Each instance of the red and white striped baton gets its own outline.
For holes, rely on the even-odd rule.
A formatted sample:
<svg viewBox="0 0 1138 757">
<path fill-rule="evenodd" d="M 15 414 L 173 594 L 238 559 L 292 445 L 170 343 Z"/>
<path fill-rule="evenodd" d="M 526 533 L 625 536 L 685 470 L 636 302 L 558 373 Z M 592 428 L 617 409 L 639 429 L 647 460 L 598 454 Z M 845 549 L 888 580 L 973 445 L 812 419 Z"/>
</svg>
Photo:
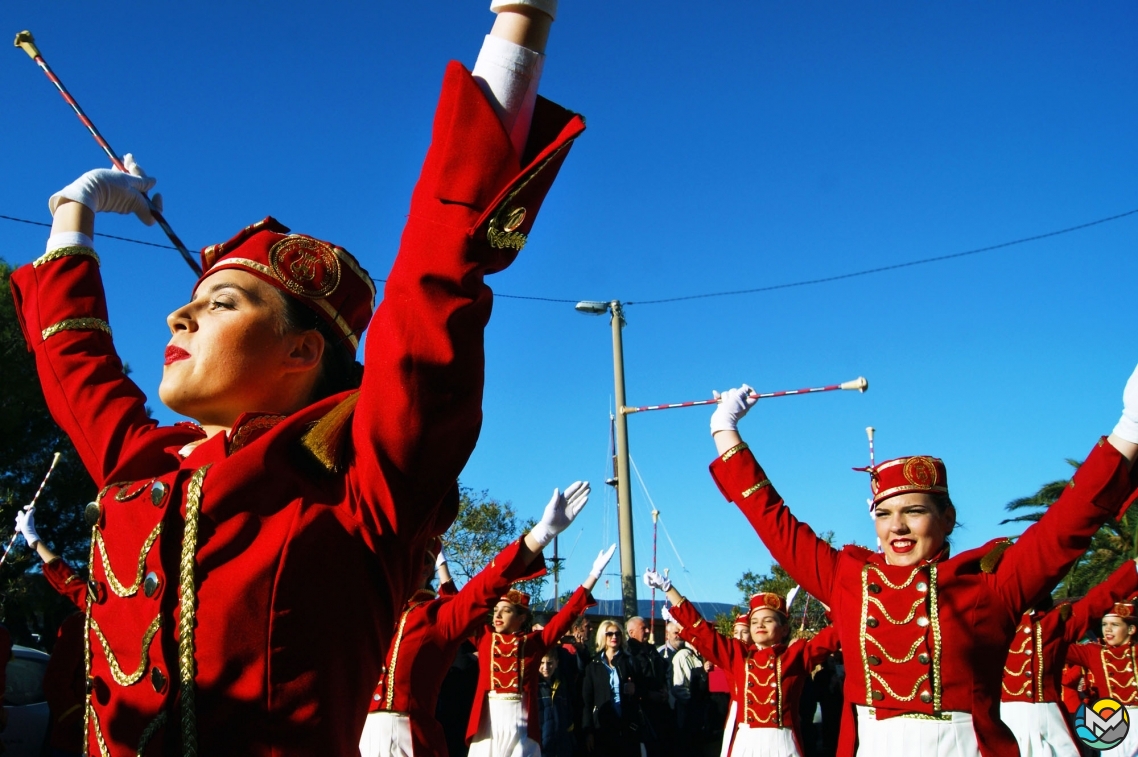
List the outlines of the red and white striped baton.
<svg viewBox="0 0 1138 757">
<path fill-rule="evenodd" d="M 863 376 L 840 384 L 809 388 L 762 393 L 751 393 L 751 398 L 760 399 L 809 394 L 842 390 L 854 390 L 864 393 L 868 388 L 868 382 Z M 620 407 L 620 412 L 625 415 L 639 412 L 701 406 L 717 404 L 721 401 L 717 398 L 711 399 L 636 407 L 626 406 Z"/>
<path fill-rule="evenodd" d="M 60 457 L 60 453 L 55 452 L 48 471 L 36 492 L 30 504 L 22 509 L 26 512 L 33 510 L 40 495 L 44 489 Z M 13 534 L 6 547 L 2 556 L 0 556 L 0 566 L 3 565 L 11 549 L 14 545 L 19 534 L 18 532 Z"/>
<path fill-rule="evenodd" d="M 110 159 L 115 168 L 125 173 L 127 170 L 122 161 L 43 58 L 35 43 L 31 32 L 26 30 L 18 33 L 15 39 L 15 46 L 23 49 L 45 73 L 47 77 L 59 92 Z M 198 277 L 203 273 L 189 251 L 164 218 L 147 196 L 151 214 L 190 267 Z"/>
</svg>

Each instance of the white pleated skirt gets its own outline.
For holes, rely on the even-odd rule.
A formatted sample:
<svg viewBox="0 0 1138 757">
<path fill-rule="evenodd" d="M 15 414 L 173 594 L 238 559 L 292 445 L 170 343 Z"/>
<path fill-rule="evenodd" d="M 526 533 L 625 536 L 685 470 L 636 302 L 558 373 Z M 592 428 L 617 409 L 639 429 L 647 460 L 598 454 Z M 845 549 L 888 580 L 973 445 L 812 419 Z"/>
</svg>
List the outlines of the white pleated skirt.
<svg viewBox="0 0 1138 757">
<path fill-rule="evenodd" d="M 786 728 L 753 728 L 744 724 L 739 724 L 736 729 L 730 752 L 730 757 L 801 757 L 792 729 Z"/>
<path fill-rule="evenodd" d="M 480 727 L 469 748 L 468 757 L 541 757 L 541 746 L 528 737 L 528 714 L 525 701 L 518 697 L 496 697 L 491 691 L 484 702 Z"/>
<path fill-rule="evenodd" d="M 1060 707 L 1057 703 L 1001 702 L 1000 708 L 1001 718 L 1013 732 L 1019 746 L 1021 757 L 1079 757 L 1079 753 Z"/>
<path fill-rule="evenodd" d="M 1116 746 L 1102 752 L 1105 757 L 1138 757 L 1138 723 L 1135 722 L 1138 717 L 1138 708 L 1133 705 L 1127 705 L 1126 707 L 1130 722 L 1129 730 L 1126 736 L 1122 742 Z"/>
<path fill-rule="evenodd" d="M 368 713 L 360 744 L 361 757 L 414 757 L 413 744 L 409 716 L 403 713 L 381 712 Z"/>
<path fill-rule="evenodd" d="M 932 720 L 904 717 L 894 717 L 878 721 L 867 706 L 857 705 L 857 734 L 858 740 L 857 757 L 881 757 L 889 755 L 903 755 L 907 757 L 979 757 L 980 753 L 971 714 L 962 712 L 945 713 L 951 720 Z"/>
</svg>

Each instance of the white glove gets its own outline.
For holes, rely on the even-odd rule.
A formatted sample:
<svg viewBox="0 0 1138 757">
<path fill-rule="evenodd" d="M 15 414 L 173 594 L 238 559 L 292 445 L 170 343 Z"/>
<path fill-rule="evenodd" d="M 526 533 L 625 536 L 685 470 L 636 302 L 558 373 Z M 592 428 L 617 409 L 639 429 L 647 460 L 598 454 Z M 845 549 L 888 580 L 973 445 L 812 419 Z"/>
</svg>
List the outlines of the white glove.
<svg viewBox="0 0 1138 757">
<path fill-rule="evenodd" d="M 439 551 L 435 563 L 435 568 L 437 572 L 442 566 L 447 565 L 447 559 L 443 547 L 440 545 Z"/>
<path fill-rule="evenodd" d="M 552 19 L 556 19 L 558 0 L 492 0 L 490 10 L 495 13 L 498 13 L 513 6 L 525 6 L 534 8 L 547 14 Z"/>
<path fill-rule="evenodd" d="M 610 561 L 616 549 L 615 543 L 606 550 L 602 550 L 594 561 L 592 568 L 589 575 L 593 578 L 599 580 L 605 568 Z"/>
<path fill-rule="evenodd" d="M 156 195 L 150 201 L 143 195 L 155 185 L 156 180 L 146 175 L 129 153 L 124 158 L 124 165 L 130 173 L 124 173 L 115 169 L 95 169 L 84 174 L 49 198 L 49 210 L 54 214 L 62 199 L 68 199 L 84 205 L 94 212 L 112 212 L 122 214 L 134 213 L 147 225 L 153 225 L 155 221 L 151 213 L 151 205 L 161 213 L 162 207 L 161 195 Z"/>
<path fill-rule="evenodd" d="M 672 581 L 661 574 L 650 569 L 647 569 L 643 578 L 645 584 L 650 588 L 655 588 L 666 592 L 672 587 Z"/>
<path fill-rule="evenodd" d="M 540 520 L 529 533 L 543 548 L 552 542 L 553 538 L 568 528 L 588 500 L 590 489 L 588 482 L 577 481 L 566 488 L 564 495 L 556 488 Z"/>
<path fill-rule="evenodd" d="M 1123 400 L 1124 408 L 1121 417 L 1113 431 L 1114 435 L 1129 442 L 1138 444 L 1138 369 L 1137 367 L 1128 380 L 1123 393 Z"/>
<path fill-rule="evenodd" d="M 676 622 L 667 605 L 663 605 L 661 609 L 661 616 L 665 622 Z"/>
<path fill-rule="evenodd" d="M 713 396 L 721 401 L 711 417 L 710 427 L 712 434 L 721 431 L 733 431 L 737 429 L 737 423 L 757 401 L 756 397 L 749 396 L 755 392 L 748 384 L 742 384 L 739 388 L 727 390 L 721 394 L 713 391 Z"/>
<path fill-rule="evenodd" d="M 20 510 L 17 514 L 16 519 L 15 530 L 23 536 L 29 548 L 35 548 L 36 543 L 41 540 L 35 528 L 34 517 L 34 510 Z"/>
</svg>

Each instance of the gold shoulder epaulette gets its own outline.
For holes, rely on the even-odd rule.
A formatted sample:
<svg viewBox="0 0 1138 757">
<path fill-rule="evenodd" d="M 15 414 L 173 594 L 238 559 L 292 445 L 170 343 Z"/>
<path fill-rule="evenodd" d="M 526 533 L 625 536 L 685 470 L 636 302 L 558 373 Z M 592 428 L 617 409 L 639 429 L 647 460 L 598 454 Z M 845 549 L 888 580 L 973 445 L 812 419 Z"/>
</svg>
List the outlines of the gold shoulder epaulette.
<svg viewBox="0 0 1138 757">
<path fill-rule="evenodd" d="M 1004 538 L 998 541 L 986 555 L 981 559 L 980 566 L 982 571 L 990 574 L 995 572 L 996 568 L 1004 553 L 1013 543 L 1011 539 Z"/>
<path fill-rule="evenodd" d="M 1059 610 L 1060 618 L 1064 621 L 1068 620 L 1070 616 L 1072 611 L 1070 603 L 1064 603 L 1059 606 Z"/>
<path fill-rule="evenodd" d="M 312 426 L 301 438 L 301 445 L 322 465 L 330 472 L 339 472 L 342 468 L 342 459 L 349 423 L 359 398 L 359 390 L 349 395 Z"/>
</svg>

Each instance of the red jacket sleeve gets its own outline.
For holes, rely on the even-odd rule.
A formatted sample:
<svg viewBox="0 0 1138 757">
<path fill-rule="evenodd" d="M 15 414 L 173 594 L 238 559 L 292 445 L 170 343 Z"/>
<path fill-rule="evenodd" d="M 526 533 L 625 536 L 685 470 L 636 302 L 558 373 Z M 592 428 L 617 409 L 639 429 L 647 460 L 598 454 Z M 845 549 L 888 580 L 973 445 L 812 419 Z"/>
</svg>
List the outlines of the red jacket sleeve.
<svg viewBox="0 0 1138 757">
<path fill-rule="evenodd" d="M 1092 537 L 1105 521 L 1115 516 L 1133 490 L 1127 460 L 1103 437 L 1073 476 L 1069 486 L 1038 522 L 1027 529 L 1017 542 L 1006 550 L 996 568 L 995 585 L 1010 613 L 1018 620 L 1023 611 L 1037 602 L 1039 597 L 1051 590 L 1079 557 L 1088 549 Z"/>
<path fill-rule="evenodd" d="M 144 393 L 123 373 L 123 365 L 114 349 L 97 255 L 88 247 L 65 247 L 45 255 L 13 272 L 10 282 L 20 323 L 28 348 L 34 353 L 38 375 L 50 413 L 73 443 L 84 465 L 98 486 L 104 486 L 112 470 L 129 454 L 128 450 L 158 424 L 146 416 Z"/>
<path fill-rule="evenodd" d="M 1096 664 L 1099 662 L 1102 645 L 1098 643 L 1077 643 L 1069 646 L 1066 653 L 1065 664 L 1079 666 L 1087 670 L 1092 670 L 1096 669 Z"/>
<path fill-rule="evenodd" d="M 671 609 L 672 616 L 684 629 L 687 639 L 703 658 L 731 673 L 734 671 L 735 656 L 741 651 L 742 643 L 735 639 L 729 639 L 718 632 L 711 624 L 706 621 L 690 601 L 685 601 Z"/>
<path fill-rule="evenodd" d="M 1138 572 L 1134 560 L 1128 558 L 1109 578 L 1089 591 L 1085 597 L 1071 605 L 1071 612 L 1064 624 L 1063 637 L 1067 643 L 1076 643 L 1084 636 L 1093 620 L 1099 618 L 1112 609 L 1114 603 L 1126 600 L 1138 593 Z"/>
<path fill-rule="evenodd" d="M 442 606 L 437 615 L 437 631 L 445 639 L 454 640 L 469 637 L 480 623 L 484 627 L 488 608 L 505 593 L 513 582 L 535 578 L 545 574 L 544 560 L 540 554 L 528 562 L 523 562 L 521 554 L 521 539 L 509 545 L 493 559 L 491 563 L 465 584 L 461 590 Z"/>
<path fill-rule="evenodd" d="M 755 530 L 777 563 L 781 566 L 811 595 L 830 605 L 830 593 L 840 553 L 818 537 L 810 527 L 795 518 L 776 491 L 748 448 L 744 447 L 733 453 L 729 452 L 714 461 L 710 467 L 712 476 L 725 498 L 737 505 Z"/>
<path fill-rule="evenodd" d="M 804 657 L 806 668 L 808 673 L 817 665 L 822 662 L 831 654 L 840 649 L 840 638 L 835 626 L 831 625 L 822 629 L 812 638 L 806 642 L 806 651 Z"/>
<path fill-rule="evenodd" d="M 79 609 L 85 613 L 88 588 L 86 582 L 76 574 L 69 564 L 60 557 L 44 564 L 43 569 L 44 576 L 55 591 L 72 602 Z"/>
<path fill-rule="evenodd" d="M 383 298 L 367 332 L 364 379 L 351 426 L 357 479 L 367 510 L 363 518 L 375 517 L 409 538 L 425 530 L 441 534 L 449 524 L 433 520 L 433 509 L 464 467 L 480 431 L 484 372 L 483 333 L 491 312 L 492 294 L 483 277 L 507 267 L 515 258 L 573 140 L 584 130 L 583 118 L 540 99 L 525 156 L 520 162 L 498 117 L 469 73 L 458 63 L 449 64 L 433 126 L 432 141 L 412 201 L 398 256 L 387 280 Z"/>
<path fill-rule="evenodd" d="M 596 604 L 591 595 L 583 586 L 579 586 L 566 603 L 550 620 L 540 632 L 541 642 L 543 651 L 559 643 L 562 637 L 567 634 L 574 621 L 588 609 Z"/>
</svg>

